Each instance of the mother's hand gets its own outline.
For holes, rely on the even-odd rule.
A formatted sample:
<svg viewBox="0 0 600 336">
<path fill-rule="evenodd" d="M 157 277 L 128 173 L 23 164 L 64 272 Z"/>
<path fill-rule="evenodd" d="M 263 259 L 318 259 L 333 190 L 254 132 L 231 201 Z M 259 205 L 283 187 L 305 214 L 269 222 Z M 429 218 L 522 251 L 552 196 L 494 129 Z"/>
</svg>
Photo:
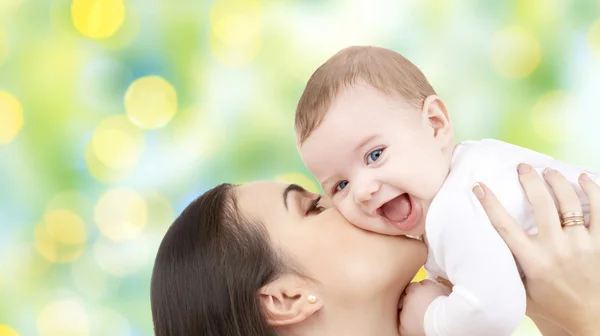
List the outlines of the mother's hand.
<svg viewBox="0 0 600 336">
<path fill-rule="evenodd" d="M 514 255 L 525 275 L 525 284 L 528 297 L 528 310 L 562 327 L 573 335 L 600 335 L 600 187 L 585 174 L 580 176 L 579 183 L 589 200 L 591 215 L 589 229 L 582 225 L 561 227 L 560 213 L 581 212 L 581 204 L 575 192 L 566 179 L 559 173 L 553 170 L 547 170 L 544 174 L 545 179 L 552 189 L 558 201 L 558 211 L 546 184 L 530 166 L 521 164 L 519 168 L 520 181 L 534 210 L 539 232 L 536 236 L 528 236 L 498 201 L 491 191 L 481 183 L 474 186 L 473 191 L 482 204 L 492 223 Z"/>
</svg>

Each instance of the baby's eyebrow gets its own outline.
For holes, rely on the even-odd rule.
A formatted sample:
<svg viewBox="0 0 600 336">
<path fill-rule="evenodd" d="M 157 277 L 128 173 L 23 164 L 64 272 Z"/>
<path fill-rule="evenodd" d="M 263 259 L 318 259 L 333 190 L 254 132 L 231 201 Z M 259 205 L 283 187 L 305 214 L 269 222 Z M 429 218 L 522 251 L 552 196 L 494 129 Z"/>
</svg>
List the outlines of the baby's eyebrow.
<svg viewBox="0 0 600 336">
<path fill-rule="evenodd" d="M 286 211 L 288 210 L 288 206 L 287 202 L 288 196 L 290 192 L 294 191 L 302 193 L 306 193 L 307 191 L 306 189 L 296 184 L 291 184 L 287 186 L 283 192 L 283 202 L 285 209 L 286 207 Z"/>
<path fill-rule="evenodd" d="M 353 152 L 357 152 L 358 151 L 367 144 L 376 138 L 378 137 L 376 136 L 378 135 L 374 134 L 364 138 L 356 147 Z"/>
</svg>

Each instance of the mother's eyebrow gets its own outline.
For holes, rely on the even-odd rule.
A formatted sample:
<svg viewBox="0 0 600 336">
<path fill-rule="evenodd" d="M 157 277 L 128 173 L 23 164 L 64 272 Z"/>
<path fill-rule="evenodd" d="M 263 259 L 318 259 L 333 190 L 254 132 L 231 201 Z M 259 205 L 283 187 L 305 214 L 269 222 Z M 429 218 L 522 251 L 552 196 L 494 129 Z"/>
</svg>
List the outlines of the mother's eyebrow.
<svg viewBox="0 0 600 336">
<path fill-rule="evenodd" d="M 302 193 L 306 193 L 307 191 L 306 189 L 296 184 L 291 184 L 287 186 L 283 192 L 283 202 L 287 212 L 288 208 L 287 201 L 287 199 L 290 192 L 294 191 Z"/>
</svg>

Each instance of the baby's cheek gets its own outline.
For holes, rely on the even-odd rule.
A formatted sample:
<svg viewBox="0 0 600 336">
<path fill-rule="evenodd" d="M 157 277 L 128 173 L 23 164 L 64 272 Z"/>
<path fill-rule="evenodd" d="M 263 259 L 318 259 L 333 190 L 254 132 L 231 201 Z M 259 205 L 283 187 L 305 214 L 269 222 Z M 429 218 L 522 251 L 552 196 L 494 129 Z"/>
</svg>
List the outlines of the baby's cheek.
<svg viewBox="0 0 600 336">
<path fill-rule="evenodd" d="M 345 219 L 353 225 L 366 230 L 371 230 L 374 229 L 368 226 L 369 222 L 365 216 L 356 208 L 351 205 L 346 205 L 339 208 L 340 212 Z"/>
</svg>

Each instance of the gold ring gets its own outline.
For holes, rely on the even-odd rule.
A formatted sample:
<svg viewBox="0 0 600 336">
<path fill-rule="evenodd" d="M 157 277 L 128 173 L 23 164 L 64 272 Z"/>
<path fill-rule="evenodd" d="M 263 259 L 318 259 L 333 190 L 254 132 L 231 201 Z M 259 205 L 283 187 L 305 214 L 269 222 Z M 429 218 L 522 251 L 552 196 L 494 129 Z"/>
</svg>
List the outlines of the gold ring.
<svg viewBox="0 0 600 336">
<path fill-rule="evenodd" d="M 583 220 L 578 219 L 576 220 L 571 220 L 563 221 L 561 224 L 562 227 L 576 226 L 583 225 L 585 226 L 585 221 Z"/>
<path fill-rule="evenodd" d="M 584 218 L 584 214 L 581 212 L 566 212 L 568 213 L 561 214 L 561 216 L 562 220 L 566 220 L 572 218 Z"/>
<path fill-rule="evenodd" d="M 564 227 L 566 226 L 581 225 L 580 223 L 584 223 L 585 218 L 583 213 L 581 212 L 566 212 L 568 213 L 561 214 L 561 226 Z"/>
</svg>

